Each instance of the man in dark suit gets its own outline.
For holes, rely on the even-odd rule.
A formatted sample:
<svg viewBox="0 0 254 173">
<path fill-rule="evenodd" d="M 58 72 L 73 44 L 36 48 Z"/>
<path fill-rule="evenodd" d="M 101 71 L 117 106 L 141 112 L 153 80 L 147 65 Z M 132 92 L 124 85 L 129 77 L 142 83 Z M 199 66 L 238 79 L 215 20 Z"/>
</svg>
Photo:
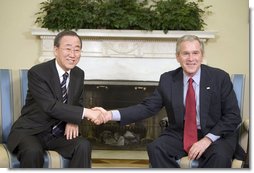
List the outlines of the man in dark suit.
<svg viewBox="0 0 254 173">
<path fill-rule="evenodd" d="M 44 150 L 54 150 L 70 160 L 70 167 L 75 168 L 87 168 L 91 167 L 91 147 L 89 141 L 79 135 L 79 131 L 78 126 L 83 118 L 91 119 L 96 124 L 104 120 L 99 111 L 93 111 L 90 109 L 84 108 L 83 103 L 84 81 L 84 72 L 76 66 L 80 59 L 82 47 L 82 42 L 79 36 L 74 31 L 63 31 L 58 34 L 54 41 L 54 51 L 55 59 L 33 66 L 28 72 L 28 90 L 25 104 L 21 111 L 21 115 L 13 125 L 7 143 L 8 149 L 12 152 L 16 153 L 21 167 L 27 168 L 32 167 L 43 167 L 44 160 L 43 157 Z"/>
<path fill-rule="evenodd" d="M 128 124 L 153 116 L 165 106 L 169 122 L 169 125 L 161 135 L 151 143 L 147 147 L 150 162 L 153 168 L 178 168 L 179 166 L 176 161 L 187 154 L 189 159 L 199 159 L 199 167 L 206 168 L 220 168 L 231 167 L 231 162 L 237 143 L 236 130 L 241 121 L 240 113 L 237 101 L 229 75 L 224 71 L 217 68 L 213 68 L 205 65 L 201 65 L 204 53 L 204 46 L 198 37 L 191 35 L 186 35 L 177 40 L 176 51 L 176 57 L 181 66 L 175 70 L 167 72 L 161 75 L 158 86 L 155 90 L 153 94 L 145 99 L 139 104 L 125 108 L 106 112 L 103 108 L 95 108 L 94 110 L 104 111 L 104 115 L 107 120 L 111 120 L 120 121 L 121 126 Z M 194 117 L 195 129 L 188 131 L 197 139 L 186 149 L 184 149 L 184 140 L 185 123 L 187 128 L 187 115 L 194 111 Z M 192 92 L 195 98 L 192 111 L 186 111 L 187 107 L 188 86 L 192 88 Z M 189 85 L 189 79 L 193 82 Z"/>
</svg>

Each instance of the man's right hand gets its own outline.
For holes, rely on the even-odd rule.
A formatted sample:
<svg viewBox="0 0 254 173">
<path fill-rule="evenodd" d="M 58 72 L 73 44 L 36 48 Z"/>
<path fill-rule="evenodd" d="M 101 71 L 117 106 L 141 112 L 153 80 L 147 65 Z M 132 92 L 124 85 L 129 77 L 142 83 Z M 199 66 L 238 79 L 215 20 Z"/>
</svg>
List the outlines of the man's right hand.
<svg viewBox="0 0 254 173">
<path fill-rule="evenodd" d="M 99 125 L 106 122 L 105 118 L 104 117 L 103 112 L 99 111 L 101 110 L 96 110 L 88 109 L 86 108 L 85 112 L 85 116 L 87 119 L 91 121 L 97 125 Z"/>
<path fill-rule="evenodd" d="M 93 108 L 92 109 L 92 110 L 97 111 L 99 111 L 103 114 L 104 118 L 104 123 L 108 122 L 108 121 L 112 120 L 112 112 L 110 111 L 108 111 L 101 107 L 95 107 Z"/>
</svg>

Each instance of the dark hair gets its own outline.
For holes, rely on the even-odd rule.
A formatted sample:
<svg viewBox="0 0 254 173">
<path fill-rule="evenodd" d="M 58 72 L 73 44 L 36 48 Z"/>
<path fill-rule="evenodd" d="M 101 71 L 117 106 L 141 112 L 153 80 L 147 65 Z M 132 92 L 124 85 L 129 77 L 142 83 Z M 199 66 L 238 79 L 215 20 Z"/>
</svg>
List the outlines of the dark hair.
<svg viewBox="0 0 254 173">
<path fill-rule="evenodd" d="M 80 37 L 76 32 L 72 31 L 64 30 L 66 31 L 63 31 L 57 34 L 54 40 L 54 45 L 55 47 L 59 47 L 60 46 L 60 42 L 62 38 L 62 37 L 67 36 L 74 36 L 79 38 L 81 47 L 82 49 L 82 41 Z"/>
</svg>

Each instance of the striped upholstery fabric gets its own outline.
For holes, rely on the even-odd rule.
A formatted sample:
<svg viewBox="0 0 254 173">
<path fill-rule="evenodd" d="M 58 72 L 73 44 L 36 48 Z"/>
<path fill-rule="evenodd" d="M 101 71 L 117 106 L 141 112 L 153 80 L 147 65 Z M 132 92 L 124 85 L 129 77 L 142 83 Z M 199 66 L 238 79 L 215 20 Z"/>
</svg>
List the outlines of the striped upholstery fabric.
<svg viewBox="0 0 254 173">
<path fill-rule="evenodd" d="M 13 122 L 13 99 L 12 101 L 13 96 L 12 92 L 13 90 L 11 74 L 11 71 L 7 69 L 4 69 L 0 70 L 0 100 L 1 112 L 0 127 L 1 127 L 0 134 L 0 142 L 2 143 L 6 143 L 9 132 L 10 132 L 11 126 Z"/>
<path fill-rule="evenodd" d="M 6 145 L 7 138 L 11 128 L 11 126 L 14 121 L 14 101 L 12 100 L 20 99 L 21 106 L 23 106 L 25 102 L 26 95 L 28 86 L 27 75 L 28 70 L 24 69 L 20 70 L 18 75 L 20 87 L 20 94 L 13 94 L 13 90 L 15 82 L 13 81 L 12 74 L 13 71 L 9 69 L 0 69 L 0 114 L 1 112 L 0 119 L 0 168 L 19 168 L 19 162 L 16 156 L 9 152 Z M 69 160 L 64 158 L 55 151 L 46 151 L 44 155 L 44 168 L 67 168 L 69 164 Z"/>
<path fill-rule="evenodd" d="M 20 77 L 20 81 L 21 97 L 21 105 L 22 107 L 25 103 L 26 96 L 27 92 L 28 84 L 28 80 L 27 76 L 28 70 L 24 69 L 20 69 L 22 70 L 19 70 Z"/>
<path fill-rule="evenodd" d="M 69 160 L 62 157 L 61 155 L 54 151 L 49 150 L 45 152 L 44 157 L 44 163 L 43 168 L 67 168 L 69 164 Z M 14 155 L 8 151 L 6 144 L 0 144 L 0 168 L 19 168 L 19 162 L 17 159 L 16 155 Z"/>
<path fill-rule="evenodd" d="M 239 105 L 241 116 L 243 113 L 243 106 L 244 90 L 245 76 L 242 74 L 233 74 L 232 76 L 231 74 L 231 78 L 233 85 L 234 91 L 235 91 L 238 102 L 238 107 Z"/>
</svg>

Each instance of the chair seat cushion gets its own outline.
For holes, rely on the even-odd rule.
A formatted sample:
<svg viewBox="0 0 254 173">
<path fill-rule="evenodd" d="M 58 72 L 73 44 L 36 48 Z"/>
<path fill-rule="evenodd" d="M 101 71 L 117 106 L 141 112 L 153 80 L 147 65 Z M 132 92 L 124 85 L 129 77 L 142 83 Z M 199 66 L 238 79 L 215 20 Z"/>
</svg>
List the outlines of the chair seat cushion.
<svg viewBox="0 0 254 173">
<path fill-rule="evenodd" d="M 69 162 L 69 160 L 65 158 L 63 158 L 60 154 L 55 151 L 47 150 L 44 155 L 44 163 L 43 168 L 68 168 Z M 6 144 L 0 144 L 0 168 L 18 168 L 20 167 L 20 163 L 15 155 L 9 152 L 9 151 L 7 148 Z"/>
</svg>

